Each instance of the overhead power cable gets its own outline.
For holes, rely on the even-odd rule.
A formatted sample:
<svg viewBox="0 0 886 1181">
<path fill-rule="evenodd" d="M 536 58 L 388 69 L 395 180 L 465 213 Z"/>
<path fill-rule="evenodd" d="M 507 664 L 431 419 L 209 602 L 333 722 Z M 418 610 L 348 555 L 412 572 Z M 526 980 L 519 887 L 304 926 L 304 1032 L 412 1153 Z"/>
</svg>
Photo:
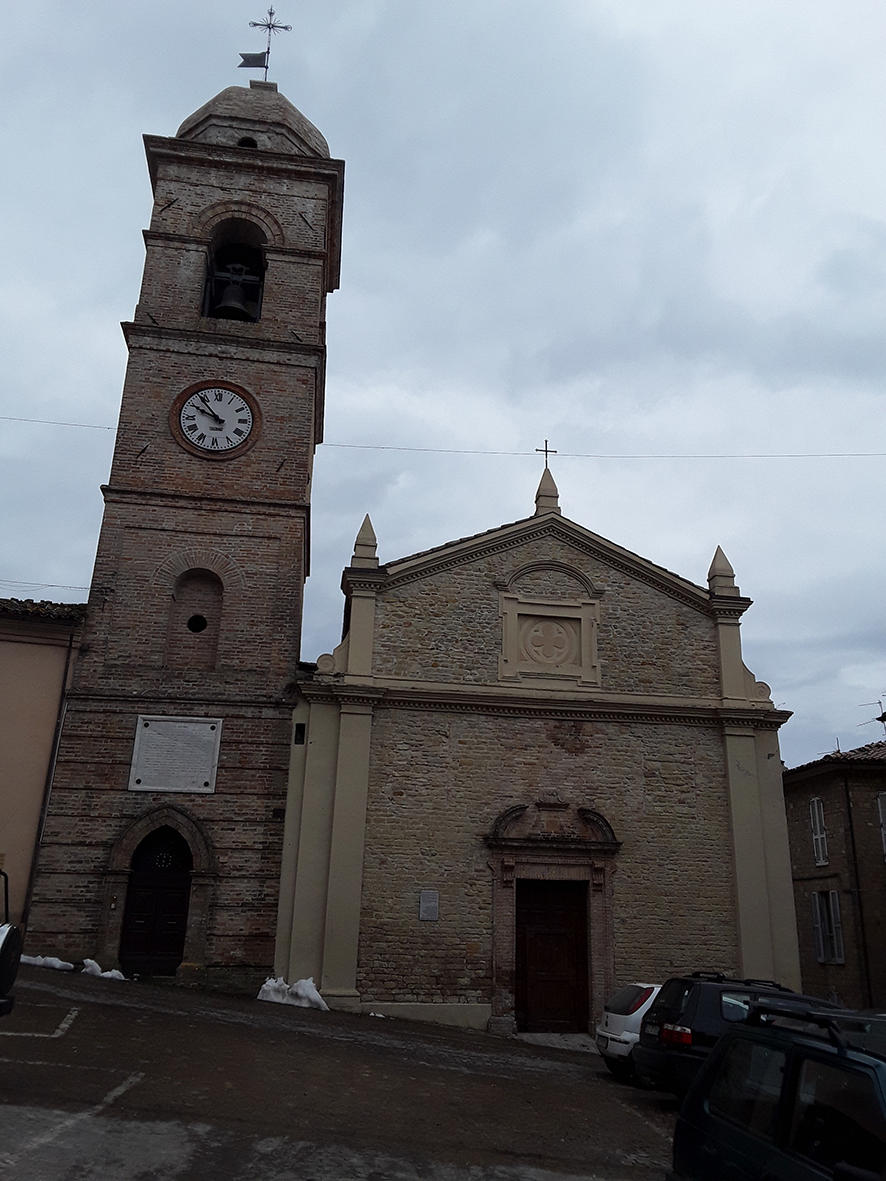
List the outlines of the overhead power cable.
<svg viewBox="0 0 886 1181">
<path fill-rule="evenodd" d="M 794 452 L 772 453 L 572 453 L 559 451 L 558 458 L 582 458 L 604 460 L 677 460 L 758 459 L 864 458 L 886 458 L 886 452 Z M 326 448 L 419 453 L 465 455 L 534 457 L 535 451 L 521 451 L 424 447 L 391 445 L 324 443 Z M 116 429 L 111 426 L 4 416 L 0 416 L 0 421 L 8 421 L 110 431 Z"/>
</svg>

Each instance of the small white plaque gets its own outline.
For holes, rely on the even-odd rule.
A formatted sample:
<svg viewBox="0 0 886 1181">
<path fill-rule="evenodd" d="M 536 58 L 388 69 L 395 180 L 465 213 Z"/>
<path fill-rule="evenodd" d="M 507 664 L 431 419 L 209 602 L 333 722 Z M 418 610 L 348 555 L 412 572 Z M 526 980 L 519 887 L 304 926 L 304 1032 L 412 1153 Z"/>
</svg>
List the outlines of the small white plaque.
<svg viewBox="0 0 886 1181">
<path fill-rule="evenodd" d="M 439 917 L 439 892 L 435 890 L 422 890 L 420 893 L 420 902 L 419 919 L 425 921 L 438 921 Z"/>
<path fill-rule="evenodd" d="M 140 715 L 137 724 L 129 786 L 129 790 L 196 793 L 207 794 L 214 792 L 223 719 Z"/>
</svg>

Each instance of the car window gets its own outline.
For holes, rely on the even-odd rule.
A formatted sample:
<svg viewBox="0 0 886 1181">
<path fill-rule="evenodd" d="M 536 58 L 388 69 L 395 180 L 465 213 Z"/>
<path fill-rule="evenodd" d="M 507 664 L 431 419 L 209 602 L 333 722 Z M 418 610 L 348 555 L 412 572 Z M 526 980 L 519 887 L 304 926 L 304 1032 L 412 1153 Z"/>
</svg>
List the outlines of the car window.
<svg viewBox="0 0 886 1181">
<path fill-rule="evenodd" d="M 616 992 L 605 1005 L 603 1010 L 614 1015 L 626 1016 L 635 1012 L 651 995 L 654 990 L 653 986 L 629 985 Z"/>
<path fill-rule="evenodd" d="M 749 1040 L 736 1039 L 729 1047 L 722 1061 L 709 1093 L 708 1106 L 712 1113 L 740 1126 L 755 1135 L 772 1140 L 787 1055 L 781 1050 Z"/>
<path fill-rule="evenodd" d="M 792 1116 L 789 1146 L 791 1150 L 828 1169 L 841 1162 L 879 1175 L 886 1165 L 886 1121 L 877 1089 L 870 1075 L 813 1059 L 803 1059 L 800 1064 Z"/>
<path fill-rule="evenodd" d="M 656 1009 L 667 1008 L 678 1014 L 683 1012 L 694 986 L 694 982 L 683 979 L 675 978 L 666 982 L 660 991 L 654 1004 Z"/>
<path fill-rule="evenodd" d="M 752 994 L 743 992 L 723 992 L 720 998 L 721 1016 L 728 1021 L 743 1021 L 747 1017 L 752 999 Z"/>
</svg>

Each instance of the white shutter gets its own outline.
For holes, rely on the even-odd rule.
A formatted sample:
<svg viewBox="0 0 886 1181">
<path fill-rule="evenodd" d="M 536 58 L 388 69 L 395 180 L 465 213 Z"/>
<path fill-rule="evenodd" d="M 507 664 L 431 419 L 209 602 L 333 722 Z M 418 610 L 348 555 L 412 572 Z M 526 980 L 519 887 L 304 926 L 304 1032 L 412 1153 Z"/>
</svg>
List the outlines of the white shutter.
<svg viewBox="0 0 886 1181">
<path fill-rule="evenodd" d="M 812 833 L 814 859 L 816 865 L 828 865 L 827 839 L 824 822 L 824 810 L 821 798 L 816 797 L 810 800 L 810 818 Z"/>
<path fill-rule="evenodd" d="M 832 959 L 834 963 L 845 963 L 839 896 L 838 891 L 830 890 L 829 897 L 830 922 L 829 927 L 829 941 L 831 945 Z"/>
<path fill-rule="evenodd" d="M 815 952 L 817 961 L 821 963 L 826 962 L 826 954 L 821 912 L 820 905 L 821 900 L 819 892 L 812 892 L 811 897 L 813 926 L 815 943 Z"/>
</svg>

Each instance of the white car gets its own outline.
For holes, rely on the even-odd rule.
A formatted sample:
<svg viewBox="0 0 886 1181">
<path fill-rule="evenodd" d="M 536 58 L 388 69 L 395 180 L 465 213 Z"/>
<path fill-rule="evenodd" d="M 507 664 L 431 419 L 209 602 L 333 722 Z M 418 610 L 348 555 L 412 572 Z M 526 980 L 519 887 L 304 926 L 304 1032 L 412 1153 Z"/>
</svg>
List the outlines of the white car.
<svg viewBox="0 0 886 1181">
<path fill-rule="evenodd" d="M 660 990 L 661 985 L 634 983 L 624 987 L 614 994 L 605 1005 L 602 1019 L 596 1030 L 596 1046 L 607 1068 L 619 1081 L 630 1081 L 634 1073 L 633 1049 L 639 1038 L 641 1021 Z"/>
</svg>

